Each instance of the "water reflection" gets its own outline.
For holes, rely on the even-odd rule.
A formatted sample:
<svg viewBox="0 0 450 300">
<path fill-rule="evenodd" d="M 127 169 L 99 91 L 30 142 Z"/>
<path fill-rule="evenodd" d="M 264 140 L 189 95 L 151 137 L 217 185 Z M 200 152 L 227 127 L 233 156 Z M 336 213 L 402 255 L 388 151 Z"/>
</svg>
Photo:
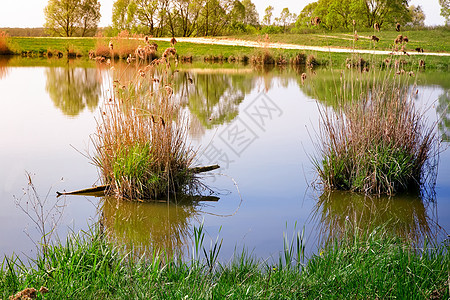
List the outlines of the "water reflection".
<svg viewBox="0 0 450 300">
<path fill-rule="evenodd" d="M 4 57 L 0 57 L 0 80 L 5 77 L 7 76 L 9 70 L 8 67 L 8 62 L 10 59 L 10 57 L 8 56 Z"/>
<path fill-rule="evenodd" d="M 195 115 L 199 122 L 207 129 L 212 128 L 213 126 L 231 122 L 238 114 L 239 110 L 239 105 L 244 99 L 246 94 L 250 93 L 255 84 L 255 77 L 244 69 L 243 72 L 218 72 L 212 69 L 210 73 L 204 71 L 200 72 L 191 71 L 181 72 L 174 84 L 177 89 L 184 99 L 186 99 L 185 104 L 189 109 L 191 114 Z"/>
<path fill-rule="evenodd" d="M 46 90 L 54 104 L 58 108 L 66 115 L 71 116 L 76 116 L 87 107 L 90 111 L 94 111 L 98 105 L 99 99 L 101 92 L 102 79 L 101 74 L 95 68 L 76 68 L 69 66 L 65 67 L 49 68 L 45 68 L 45 74 L 47 78 L 46 86 Z"/>
<path fill-rule="evenodd" d="M 446 142 L 450 142 L 450 113 L 449 109 L 450 103 L 450 89 L 446 89 L 443 93 L 443 94 L 439 96 L 438 101 L 438 105 L 436 109 L 440 118 L 438 126 L 441 133 L 442 139 Z"/>
<path fill-rule="evenodd" d="M 190 237 L 189 230 L 190 225 L 199 213 L 199 205 L 194 204 L 182 201 L 176 204 L 172 203 L 138 203 L 119 200 L 112 198 L 104 198 L 101 210 L 101 216 L 100 221 L 109 237 L 119 244 L 123 245 L 139 254 L 147 253 L 150 254 L 154 251 L 163 251 L 168 255 L 183 256 L 186 243 Z"/>
<path fill-rule="evenodd" d="M 432 205 L 433 201 L 425 204 L 419 197 L 411 196 L 381 197 L 375 197 L 371 198 L 360 194 L 346 192 L 332 191 L 334 192 L 326 191 L 319 197 L 313 213 L 313 217 L 318 223 L 320 237 L 322 241 L 326 242 L 336 238 L 340 238 L 349 227 L 361 233 L 369 232 L 375 228 L 382 226 L 383 229 L 396 236 L 408 239 L 414 241 L 418 241 L 424 238 L 433 236 L 434 221 L 427 215 L 427 205 Z"/>
</svg>

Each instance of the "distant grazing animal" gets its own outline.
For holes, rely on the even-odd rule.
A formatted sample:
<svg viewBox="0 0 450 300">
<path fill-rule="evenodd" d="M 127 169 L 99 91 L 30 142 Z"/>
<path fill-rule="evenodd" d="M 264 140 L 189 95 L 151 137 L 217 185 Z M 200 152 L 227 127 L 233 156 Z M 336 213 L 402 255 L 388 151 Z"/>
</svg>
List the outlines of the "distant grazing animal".
<svg viewBox="0 0 450 300">
<path fill-rule="evenodd" d="M 395 27 L 397 32 L 401 31 L 400 30 L 400 26 L 401 27 L 400 23 L 397 23 Z"/>
<path fill-rule="evenodd" d="M 376 42 L 380 41 L 379 40 L 379 38 L 377 36 L 373 35 L 371 36 L 371 40 L 372 40 Z"/>
<path fill-rule="evenodd" d="M 380 25 L 376 22 L 374 25 L 374 29 L 377 31 L 380 31 Z"/>
<path fill-rule="evenodd" d="M 424 52 L 423 48 L 419 47 L 415 48 L 416 51 L 420 53 L 423 53 Z"/>
<path fill-rule="evenodd" d="M 402 35 L 398 35 L 394 41 L 395 44 L 402 44 L 403 40 L 403 36 Z"/>
<path fill-rule="evenodd" d="M 320 25 L 321 21 L 320 17 L 315 17 L 313 20 L 313 24 L 317 26 Z"/>
</svg>

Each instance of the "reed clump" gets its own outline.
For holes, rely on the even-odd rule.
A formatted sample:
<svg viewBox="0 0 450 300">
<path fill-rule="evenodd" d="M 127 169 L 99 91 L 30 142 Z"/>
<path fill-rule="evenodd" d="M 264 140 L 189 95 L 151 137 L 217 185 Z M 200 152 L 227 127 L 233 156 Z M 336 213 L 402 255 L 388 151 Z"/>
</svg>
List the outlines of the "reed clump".
<svg viewBox="0 0 450 300">
<path fill-rule="evenodd" d="M 437 137 L 434 130 L 435 126 L 426 126 L 424 115 L 416 109 L 407 88 L 394 83 L 379 85 L 374 85 L 361 94 L 360 100 L 354 100 L 343 103 L 341 108 L 335 112 L 321 111 L 321 160 L 314 163 L 325 189 L 336 190 L 347 190 L 369 194 L 393 194 L 410 190 L 420 191 L 426 181 L 428 172 L 435 166 L 427 163 L 436 153 Z"/>
<path fill-rule="evenodd" d="M 264 51 L 260 51 L 255 54 L 251 56 L 250 60 L 251 64 L 255 66 L 262 65 L 274 65 L 276 62 L 272 54 L 266 49 L 262 50 Z"/>
<path fill-rule="evenodd" d="M 290 59 L 290 63 L 293 65 L 305 65 L 306 63 L 306 59 L 307 59 L 305 54 L 303 53 L 297 53 L 294 57 Z"/>
<path fill-rule="evenodd" d="M 13 54 L 13 53 L 9 47 L 8 44 L 8 36 L 6 32 L 0 31 L 0 55 L 8 55 Z"/>
<path fill-rule="evenodd" d="M 126 83 L 115 80 L 113 94 L 102 108 L 101 118 L 93 141 L 96 151 L 93 161 L 100 169 L 102 177 L 102 183 L 111 187 L 110 192 L 120 197 L 131 199 L 159 199 L 173 193 L 186 191 L 195 185 L 196 178 L 189 170 L 196 153 L 188 145 L 186 141 L 187 137 L 188 119 L 178 109 L 171 85 L 170 66 L 169 57 L 163 57 L 136 71 L 133 79 Z"/>
</svg>

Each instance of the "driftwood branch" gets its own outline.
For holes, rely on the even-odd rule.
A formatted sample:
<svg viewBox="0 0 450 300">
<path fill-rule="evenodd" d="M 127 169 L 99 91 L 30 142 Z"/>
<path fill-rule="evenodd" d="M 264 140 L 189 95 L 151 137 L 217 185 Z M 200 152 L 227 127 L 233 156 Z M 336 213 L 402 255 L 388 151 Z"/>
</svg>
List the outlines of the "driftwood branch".
<svg viewBox="0 0 450 300">
<path fill-rule="evenodd" d="M 209 165 L 211 166 L 196 167 L 188 169 L 190 172 L 195 174 L 202 173 L 218 169 L 221 166 L 217 165 Z"/>
<path fill-rule="evenodd" d="M 106 190 L 110 189 L 110 185 L 99 185 L 101 186 L 97 186 L 78 190 L 67 192 L 55 192 L 57 193 L 57 197 L 64 195 L 76 195 L 97 196 L 102 196 L 104 195 Z M 188 171 L 194 174 L 197 174 L 206 172 L 218 169 L 221 166 L 217 165 L 209 165 L 211 166 L 196 167 L 188 169 Z M 218 201 L 216 200 L 201 200 L 204 201 Z"/>
</svg>

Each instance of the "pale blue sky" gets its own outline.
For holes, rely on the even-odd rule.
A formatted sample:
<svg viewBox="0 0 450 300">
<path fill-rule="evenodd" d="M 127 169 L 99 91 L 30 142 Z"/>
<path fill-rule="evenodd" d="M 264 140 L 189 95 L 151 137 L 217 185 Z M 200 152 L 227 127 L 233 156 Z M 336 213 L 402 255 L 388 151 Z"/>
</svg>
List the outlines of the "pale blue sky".
<svg viewBox="0 0 450 300">
<path fill-rule="evenodd" d="M 44 15 L 43 10 L 49 0 L 0 0 L 0 27 L 42 27 L 44 22 Z M 265 0 L 253 0 L 260 15 L 261 19 L 265 8 L 270 5 L 274 6 L 274 17 L 278 16 L 281 11 L 284 7 L 288 7 L 290 11 L 298 14 L 304 6 L 314 0 L 281 0 L 277 1 Z M 438 0 L 411 0 L 409 4 L 416 5 L 421 5 L 426 15 L 425 25 L 444 25 L 444 18 L 440 16 L 440 8 Z M 111 16 L 113 0 L 100 0 L 102 16 L 100 26 L 106 26 L 111 24 Z"/>
</svg>

